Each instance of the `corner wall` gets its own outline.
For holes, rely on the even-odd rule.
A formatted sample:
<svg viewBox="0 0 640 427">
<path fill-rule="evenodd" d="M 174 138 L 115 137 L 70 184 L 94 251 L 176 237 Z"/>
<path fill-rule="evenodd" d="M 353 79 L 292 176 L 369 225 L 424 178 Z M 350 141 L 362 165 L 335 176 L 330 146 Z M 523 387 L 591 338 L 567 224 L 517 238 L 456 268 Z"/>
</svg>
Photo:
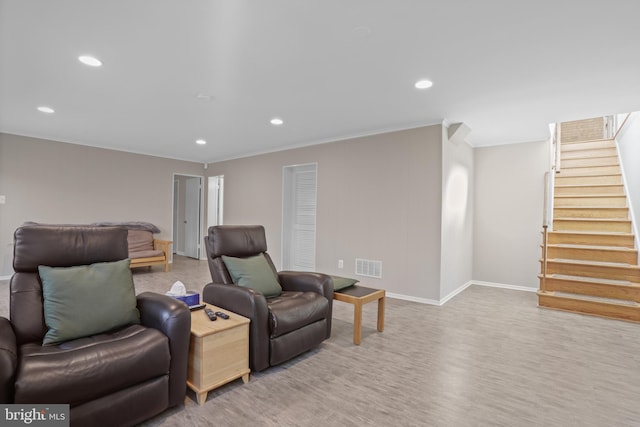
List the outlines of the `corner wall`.
<svg viewBox="0 0 640 427">
<path fill-rule="evenodd" d="M 442 143 L 443 147 L 442 210 L 441 280 L 439 301 L 445 300 L 452 296 L 472 280 L 473 249 L 474 194 L 475 190 L 474 177 L 475 172 L 474 149 L 464 142 L 456 142 L 448 140 L 448 129 L 443 127 Z"/>
<path fill-rule="evenodd" d="M 544 176 L 549 164 L 549 141 L 536 142 L 478 148 L 475 149 L 475 208 L 473 250 L 473 277 L 474 281 L 528 288 L 532 290 L 539 289 L 537 275 L 540 270 L 539 264 L 544 197 Z"/>
</svg>

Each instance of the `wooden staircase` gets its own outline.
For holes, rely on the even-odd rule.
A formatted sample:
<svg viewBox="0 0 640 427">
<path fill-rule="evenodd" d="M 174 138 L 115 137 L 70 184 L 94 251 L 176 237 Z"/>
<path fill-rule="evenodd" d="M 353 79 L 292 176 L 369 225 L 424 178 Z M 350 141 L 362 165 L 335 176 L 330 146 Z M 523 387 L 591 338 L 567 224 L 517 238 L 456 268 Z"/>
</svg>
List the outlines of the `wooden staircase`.
<svg viewBox="0 0 640 427">
<path fill-rule="evenodd" d="M 546 277 L 540 276 L 539 306 L 556 309 L 625 320 L 640 322 L 640 268 L 638 264 L 638 252 L 635 248 L 635 240 L 620 168 L 615 140 L 589 141 L 560 143 L 561 172 L 555 174 L 553 224 L 547 236 L 546 263 L 541 258 L 542 272 L 546 271 Z"/>
</svg>

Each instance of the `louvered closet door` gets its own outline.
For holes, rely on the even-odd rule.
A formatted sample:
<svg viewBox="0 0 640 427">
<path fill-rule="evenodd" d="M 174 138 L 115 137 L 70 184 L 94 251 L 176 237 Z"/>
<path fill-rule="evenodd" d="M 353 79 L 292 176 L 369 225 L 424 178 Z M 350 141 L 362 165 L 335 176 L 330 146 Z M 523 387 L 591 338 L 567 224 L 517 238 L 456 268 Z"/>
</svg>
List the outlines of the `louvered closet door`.
<svg viewBox="0 0 640 427">
<path fill-rule="evenodd" d="M 286 167 L 284 171 L 283 230 L 283 270 L 314 271 L 315 267 L 316 200 L 317 190 L 316 179 L 317 181 L 316 164 Z"/>
</svg>

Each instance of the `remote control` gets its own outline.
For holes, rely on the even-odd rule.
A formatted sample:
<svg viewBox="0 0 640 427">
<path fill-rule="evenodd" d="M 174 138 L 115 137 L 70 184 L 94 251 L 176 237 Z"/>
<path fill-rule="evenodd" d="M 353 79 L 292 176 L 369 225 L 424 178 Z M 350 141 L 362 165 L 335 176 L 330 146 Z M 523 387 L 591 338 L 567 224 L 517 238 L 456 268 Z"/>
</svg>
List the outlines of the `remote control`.
<svg viewBox="0 0 640 427">
<path fill-rule="evenodd" d="M 226 320 L 227 319 L 229 319 L 229 315 L 225 314 L 227 313 L 221 312 L 220 311 L 215 313 L 217 316 L 222 318 Z"/>
<path fill-rule="evenodd" d="M 210 309 L 209 308 L 205 308 L 205 312 L 207 316 L 208 316 L 211 321 L 215 321 L 217 318 L 216 314 Z"/>
<path fill-rule="evenodd" d="M 189 308 L 192 312 L 193 311 L 199 310 L 205 308 L 206 305 L 203 303 L 201 304 L 189 306 Z"/>
</svg>

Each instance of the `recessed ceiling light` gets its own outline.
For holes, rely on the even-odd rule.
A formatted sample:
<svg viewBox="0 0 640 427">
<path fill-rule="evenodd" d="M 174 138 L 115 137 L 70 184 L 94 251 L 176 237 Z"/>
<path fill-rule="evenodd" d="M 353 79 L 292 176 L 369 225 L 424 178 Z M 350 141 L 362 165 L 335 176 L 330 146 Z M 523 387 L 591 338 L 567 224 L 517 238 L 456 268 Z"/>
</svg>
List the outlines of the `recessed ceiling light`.
<svg viewBox="0 0 640 427">
<path fill-rule="evenodd" d="M 371 33 L 371 29 L 368 27 L 364 26 L 355 27 L 352 31 L 355 36 L 365 38 L 363 37 L 368 37 Z"/>
<path fill-rule="evenodd" d="M 211 101 L 215 98 L 211 95 L 206 94 L 202 93 L 198 93 L 195 97 L 196 97 L 196 99 L 203 101 Z"/>
<path fill-rule="evenodd" d="M 431 81 L 427 80 L 420 80 L 415 83 L 415 87 L 418 89 L 426 89 L 432 87 L 433 83 Z"/>
<path fill-rule="evenodd" d="M 102 62 L 98 59 L 92 56 L 85 55 L 77 57 L 79 58 L 77 59 L 84 64 L 90 66 L 94 67 L 98 67 L 102 66 Z"/>
<path fill-rule="evenodd" d="M 55 112 L 55 110 L 50 107 L 46 106 L 41 106 L 37 107 L 38 111 L 43 112 L 41 113 L 51 114 Z"/>
<path fill-rule="evenodd" d="M 207 143 L 206 140 L 202 139 L 198 139 L 197 141 L 196 139 L 196 143 L 200 145 L 205 145 Z"/>
<path fill-rule="evenodd" d="M 278 126 L 283 124 L 285 122 L 280 118 L 277 117 L 272 119 L 271 118 L 270 123 L 273 125 Z"/>
</svg>

